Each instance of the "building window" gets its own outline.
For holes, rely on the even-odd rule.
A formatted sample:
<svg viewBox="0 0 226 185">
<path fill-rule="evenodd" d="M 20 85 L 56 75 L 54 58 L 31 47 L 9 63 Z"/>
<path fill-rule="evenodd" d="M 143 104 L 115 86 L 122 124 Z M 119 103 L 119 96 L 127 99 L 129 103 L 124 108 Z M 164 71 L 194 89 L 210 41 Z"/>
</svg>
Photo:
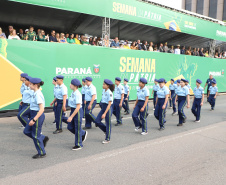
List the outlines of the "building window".
<svg viewBox="0 0 226 185">
<path fill-rule="evenodd" d="M 204 2 L 204 0 L 197 0 L 197 6 L 196 13 L 201 14 L 203 14 Z"/>
<path fill-rule="evenodd" d="M 216 18 L 217 14 L 217 8 L 218 0 L 212 0 L 210 1 L 209 2 L 209 17 Z"/>
<path fill-rule="evenodd" d="M 191 3 L 192 5 L 191 1 L 193 0 L 185 0 L 185 9 L 189 11 L 191 11 Z"/>
<path fill-rule="evenodd" d="M 226 20 L 226 0 L 224 0 L 223 11 L 223 21 Z"/>
</svg>

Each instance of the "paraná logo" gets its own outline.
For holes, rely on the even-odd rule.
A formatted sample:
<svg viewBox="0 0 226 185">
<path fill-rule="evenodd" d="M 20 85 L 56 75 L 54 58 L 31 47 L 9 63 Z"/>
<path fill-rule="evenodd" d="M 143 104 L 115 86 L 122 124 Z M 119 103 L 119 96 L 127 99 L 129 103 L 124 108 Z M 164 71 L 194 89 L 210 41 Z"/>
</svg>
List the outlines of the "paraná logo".
<svg viewBox="0 0 226 185">
<path fill-rule="evenodd" d="M 95 65 L 95 63 L 93 68 L 95 73 L 99 73 L 100 71 L 100 65 L 99 64 L 97 65 Z"/>
</svg>

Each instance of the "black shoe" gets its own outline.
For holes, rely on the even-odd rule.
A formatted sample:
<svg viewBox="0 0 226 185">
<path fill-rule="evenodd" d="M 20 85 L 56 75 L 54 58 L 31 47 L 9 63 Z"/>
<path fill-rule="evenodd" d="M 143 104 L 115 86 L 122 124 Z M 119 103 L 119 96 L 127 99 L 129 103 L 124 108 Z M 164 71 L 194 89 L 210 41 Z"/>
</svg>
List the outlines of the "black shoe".
<svg viewBox="0 0 226 185">
<path fill-rule="evenodd" d="M 54 119 L 53 123 L 56 123 Z"/>
<path fill-rule="evenodd" d="M 121 120 L 123 117 L 124 116 L 121 116 Z"/>
<path fill-rule="evenodd" d="M 149 114 L 148 112 L 146 115 L 146 119 L 149 115 Z"/>
<path fill-rule="evenodd" d="M 159 128 L 159 131 L 161 131 L 165 129 L 166 128 L 163 127 Z"/>
<path fill-rule="evenodd" d="M 85 142 L 86 139 L 88 134 L 88 131 L 85 131 L 85 133 L 82 137 L 82 142 Z"/>
<path fill-rule="evenodd" d="M 45 136 L 44 140 L 43 141 L 44 147 L 46 147 L 47 143 L 49 140 L 48 136 Z"/>
<path fill-rule="evenodd" d="M 95 127 L 98 127 L 96 123 L 95 122 Z"/>
<path fill-rule="evenodd" d="M 122 124 L 123 123 L 119 123 L 115 124 L 115 126 L 121 126 Z"/>
<path fill-rule="evenodd" d="M 184 118 L 183 123 L 186 123 L 187 118 Z"/>
<path fill-rule="evenodd" d="M 79 146 L 75 146 L 71 149 L 74 150 L 79 150 L 83 148 Z"/>
<path fill-rule="evenodd" d="M 128 111 L 124 110 L 125 113 Z"/>
<path fill-rule="evenodd" d="M 53 132 L 53 134 L 57 134 L 63 132 L 63 130 L 61 129 L 57 129 L 57 130 Z"/>
<path fill-rule="evenodd" d="M 93 127 L 83 127 L 83 130 L 91 129 Z"/>
<path fill-rule="evenodd" d="M 177 124 L 177 126 L 183 126 L 183 124 L 179 124 L 181 123 Z"/>
<path fill-rule="evenodd" d="M 31 158 L 36 159 L 47 157 L 46 156 L 46 154 L 41 155 L 37 154 L 35 155 Z"/>
<path fill-rule="evenodd" d="M 129 115 L 131 113 L 127 112 L 123 115 Z"/>
</svg>

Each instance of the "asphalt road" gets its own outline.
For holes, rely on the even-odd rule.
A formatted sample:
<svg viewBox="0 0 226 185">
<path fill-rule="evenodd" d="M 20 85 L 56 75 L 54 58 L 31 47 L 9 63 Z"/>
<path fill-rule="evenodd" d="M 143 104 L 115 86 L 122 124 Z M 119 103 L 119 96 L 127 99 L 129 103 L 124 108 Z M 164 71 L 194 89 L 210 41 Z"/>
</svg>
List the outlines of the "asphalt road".
<svg viewBox="0 0 226 185">
<path fill-rule="evenodd" d="M 148 135 L 143 136 L 134 131 L 134 126 L 131 115 L 124 116 L 123 121 L 124 125 L 119 127 L 114 127 L 115 117 L 112 117 L 113 121 L 111 143 L 104 145 L 100 143 L 105 137 L 100 129 L 94 127 L 89 133 L 83 149 L 78 151 L 72 151 L 71 148 L 74 144 L 74 136 L 67 130 L 65 125 L 64 132 L 58 135 L 52 135 L 56 125 L 52 124 L 53 118 L 53 113 L 46 114 L 46 119 L 43 128 L 43 134 L 49 136 L 50 140 L 46 148 L 47 156 L 45 159 L 34 160 L 30 157 L 37 153 L 32 140 L 24 135 L 19 127 L 19 123 L 16 117 L 6 118 L 0 118 L 0 184 L 89 184 L 193 184 L 226 184 L 225 172 L 226 156 L 226 134 L 225 95 L 217 96 L 216 109 L 210 112 L 210 105 L 206 102 L 202 109 L 201 123 L 194 123 L 194 117 L 189 109 L 184 109 L 188 118 L 187 123 L 182 127 L 177 128 L 178 116 L 171 116 L 172 109 L 167 109 L 166 124 L 166 130 L 159 132 L 157 120 L 153 117 L 152 102 L 149 103 L 150 107 L 148 121 Z M 94 114 L 97 115 L 99 109 L 95 108 Z M 130 105 L 131 109 L 134 105 Z"/>
</svg>

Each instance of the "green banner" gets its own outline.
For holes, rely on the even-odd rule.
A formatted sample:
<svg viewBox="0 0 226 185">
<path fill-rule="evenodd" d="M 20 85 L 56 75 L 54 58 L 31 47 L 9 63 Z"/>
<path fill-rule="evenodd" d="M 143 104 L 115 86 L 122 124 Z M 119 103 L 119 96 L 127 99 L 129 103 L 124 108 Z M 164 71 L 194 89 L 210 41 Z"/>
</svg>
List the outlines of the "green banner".
<svg viewBox="0 0 226 185">
<path fill-rule="evenodd" d="M 14 1 L 31 4 L 43 6 L 71 11 L 100 16 L 142 24 L 180 32 L 186 33 L 203 37 L 217 40 L 226 41 L 226 27 L 222 25 L 184 14 L 153 5 L 142 2 L 135 0 L 94 0 L 31 0 L 10 0 Z"/>
<path fill-rule="evenodd" d="M 216 59 L 192 56 L 178 55 L 166 53 L 120 49 L 115 49 L 91 46 L 68 44 L 22 41 L 0 39 L 0 76 L 4 89 L 0 91 L 0 110 L 9 110 L 18 108 L 18 102 L 21 98 L 20 89 L 21 83 L 19 80 L 20 73 L 25 72 L 34 77 L 41 77 L 45 84 L 42 89 L 46 102 L 47 108 L 53 99 L 53 88 L 52 81 L 53 77 L 60 74 L 65 76 L 64 84 L 69 88 L 71 80 L 75 78 L 81 79 L 90 76 L 93 78 L 93 83 L 97 88 L 98 103 L 102 95 L 102 88 L 103 80 L 107 78 L 114 81 L 115 77 L 128 78 L 131 92 L 130 99 L 135 101 L 136 97 L 136 90 L 140 78 L 145 77 L 148 81 L 147 87 L 152 91 L 155 78 L 165 78 L 168 82 L 168 86 L 171 78 L 177 79 L 182 78 L 189 79 L 192 90 L 195 86 L 197 77 L 202 80 L 204 85 L 210 73 L 212 73 L 217 81 L 219 92 L 226 92 L 226 76 L 224 76 L 224 69 L 226 69 L 226 62 L 222 59 Z M 69 95 L 72 91 L 69 89 Z"/>
</svg>

